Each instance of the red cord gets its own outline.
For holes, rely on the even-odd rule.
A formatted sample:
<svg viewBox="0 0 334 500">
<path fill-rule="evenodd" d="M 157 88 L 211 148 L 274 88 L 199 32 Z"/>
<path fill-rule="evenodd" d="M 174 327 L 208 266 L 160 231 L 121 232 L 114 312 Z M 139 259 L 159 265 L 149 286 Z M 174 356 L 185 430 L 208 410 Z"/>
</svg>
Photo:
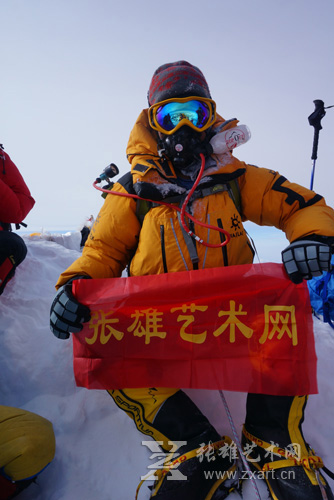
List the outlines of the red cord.
<svg viewBox="0 0 334 500">
<path fill-rule="evenodd" d="M 190 236 L 203 245 L 210 248 L 219 248 L 228 244 L 231 238 L 230 234 L 225 230 L 216 226 L 204 223 L 196 219 L 186 211 L 186 208 L 192 195 L 199 183 L 203 174 L 205 166 L 205 158 L 203 154 L 200 154 L 201 160 L 201 166 L 200 171 L 194 184 L 183 203 L 181 208 L 166 202 L 147 199 L 134 194 L 123 193 L 101 188 L 97 184 L 97 180 L 93 184 L 94 188 L 102 192 L 135 199 L 148 201 L 156 204 L 163 205 L 180 212 L 181 223 L 184 229 Z M 196 224 L 206 228 L 214 230 L 224 234 L 225 240 L 219 244 L 211 244 L 198 237 L 194 232 L 190 230 L 185 221 L 185 215 Z"/>
</svg>

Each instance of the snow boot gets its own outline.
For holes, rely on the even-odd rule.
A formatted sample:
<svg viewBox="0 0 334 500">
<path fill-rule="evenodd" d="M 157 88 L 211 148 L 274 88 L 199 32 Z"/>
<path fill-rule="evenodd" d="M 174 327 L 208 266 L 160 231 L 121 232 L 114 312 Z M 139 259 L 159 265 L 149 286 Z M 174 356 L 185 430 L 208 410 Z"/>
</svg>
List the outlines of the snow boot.
<svg viewBox="0 0 334 500">
<path fill-rule="evenodd" d="M 155 460 L 155 464 L 150 464 L 148 468 L 151 472 L 143 477 L 136 494 L 137 499 L 139 489 L 146 480 L 156 480 L 151 490 L 151 498 L 155 500 L 223 500 L 228 494 L 231 487 L 238 484 L 237 461 L 237 448 L 228 437 L 221 440 L 221 436 L 191 399 L 181 390 L 150 387 L 152 388 L 115 390 L 109 392 L 116 404 L 130 415 L 141 432 L 153 439 L 152 445 L 148 445 L 146 441 L 142 442 L 154 452 L 150 458 Z"/>
<path fill-rule="evenodd" d="M 265 480 L 271 496 L 272 500 L 334 500 L 333 494 L 327 482 L 319 470 L 324 466 L 321 459 L 305 441 L 301 429 L 307 397 L 303 396 L 293 397 L 257 395 L 249 394 L 247 402 L 247 413 L 245 425 L 243 429 L 242 442 L 244 453 L 252 470 L 256 472 L 254 476 Z"/>
<path fill-rule="evenodd" d="M 226 498 L 230 492 L 239 486 L 237 464 L 236 448 L 230 438 L 223 436 L 221 440 L 217 442 L 202 446 L 199 448 L 176 454 L 174 460 L 172 454 L 168 456 L 164 464 L 164 468 L 156 471 L 154 476 L 158 478 L 152 487 L 150 499 L 155 500 L 183 500 L 187 499 L 198 500 L 222 500 Z"/>
</svg>

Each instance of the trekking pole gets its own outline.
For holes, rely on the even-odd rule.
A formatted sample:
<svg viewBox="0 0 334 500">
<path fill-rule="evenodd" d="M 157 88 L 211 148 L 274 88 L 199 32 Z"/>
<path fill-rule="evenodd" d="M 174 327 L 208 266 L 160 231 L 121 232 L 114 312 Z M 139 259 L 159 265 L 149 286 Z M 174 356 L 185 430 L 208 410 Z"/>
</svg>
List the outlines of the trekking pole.
<svg viewBox="0 0 334 500">
<path fill-rule="evenodd" d="M 256 481 L 252 474 L 251 469 L 244 454 L 241 443 L 238 436 L 235 425 L 233 421 L 231 413 L 228 405 L 223 391 L 219 389 L 219 393 L 225 409 L 226 414 L 228 418 L 231 428 L 235 444 L 239 452 L 241 460 L 245 468 L 249 475 L 257 500 L 262 500 L 257 486 Z"/>
<path fill-rule="evenodd" d="M 323 100 L 314 100 L 315 108 L 314 112 L 308 117 L 309 124 L 314 127 L 314 134 L 312 154 L 311 159 L 313 160 L 313 164 L 311 176 L 311 180 L 310 189 L 313 190 L 314 176 L 315 172 L 315 168 L 317 157 L 318 145 L 319 137 L 319 133 L 322 128 L 321 123 L 322 118 L 324 117 L 326 113 L 325 110 L 334 106 L 329 106 L 325 108 Z"/>
</svg>

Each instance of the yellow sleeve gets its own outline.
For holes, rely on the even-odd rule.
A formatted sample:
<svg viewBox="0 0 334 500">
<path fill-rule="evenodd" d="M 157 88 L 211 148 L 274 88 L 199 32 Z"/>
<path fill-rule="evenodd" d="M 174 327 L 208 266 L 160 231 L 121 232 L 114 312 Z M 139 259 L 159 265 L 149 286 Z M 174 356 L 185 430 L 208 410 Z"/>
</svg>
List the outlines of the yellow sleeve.
<svg viewBox="0 0 334 500">
<path fill-rule="evenodd" d="M 289 181 L 277 172 L 245 164 L 246 171 L 239 181 L 241 196 L 242 210 L 244 218 L 260 225 L 274 226 L 285 232 L 287 238 L 290 242 L 302 237 L 306 237 L 311 234 L 316 234 L 326 236 L 334 236 L 334 210 L 327 205 L 323 197 L 308 189 Z"/>
<path fill-rule="evenodd" d="M 94 279 L 120 277 L 123 270 L 129 262 L 138 243 L 139 233 L 141 228 L 140 223 L 136 215 L 136 201 L 131 198 L 114 194 L 108 194 L 92 228 L 83 250 L 82 254 L 66 271 L 62 273 L 56 285 L 57 289 L 75 275 L 87 275 Z M 115 183 L 111 190 L 123 194 L 127 193 L 126 189 L 119 183 Z"/>
</svg>

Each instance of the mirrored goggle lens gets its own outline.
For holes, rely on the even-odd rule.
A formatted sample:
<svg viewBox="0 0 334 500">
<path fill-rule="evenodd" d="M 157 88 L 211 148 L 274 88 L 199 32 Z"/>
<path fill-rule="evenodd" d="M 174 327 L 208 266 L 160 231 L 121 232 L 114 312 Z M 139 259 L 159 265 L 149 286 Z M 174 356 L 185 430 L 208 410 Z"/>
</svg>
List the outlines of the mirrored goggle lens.
<svg viewBox="0 0 334 500">
<path fill-rule="evenodd" d="M 192 123 L 196 127 L 200 129 L 206 125 L 210 116 L 210 111 L 209 107 L 206 103 L 194 100 L 193 101 L 181 102 L 171 102 L 161 106 L 156 110 L 156 121 L 165 131 L 170 131 L 176 127 L 181 120 L 186 119 Z"/>
</svg>

